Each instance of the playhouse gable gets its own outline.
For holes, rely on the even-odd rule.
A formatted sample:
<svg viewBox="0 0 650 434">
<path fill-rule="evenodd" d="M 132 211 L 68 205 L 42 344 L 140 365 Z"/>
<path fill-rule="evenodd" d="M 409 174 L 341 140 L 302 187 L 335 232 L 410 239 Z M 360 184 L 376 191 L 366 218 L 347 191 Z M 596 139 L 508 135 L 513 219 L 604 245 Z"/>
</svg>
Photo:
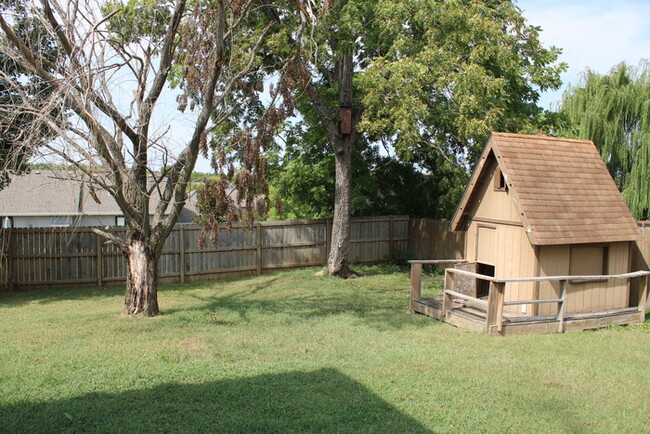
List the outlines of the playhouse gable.
<svg viewBox="0 0 650 434">
<path fill-rule="evenodd" d="M 592 141 L 505 133 L 492 133 L 479 162 L 465 191 L 451 223 L 451 230 L 462 230 L 478 211 L 493 214 L 480 217 L 498 220 L 515 220 L 523 225 L 532 245 L 586 244 L 636 240 L 640 238 L 640 231 Z M 498 196 L 492 193 L 500 187 L 507 191 L 507 195 Z M 485 204 L 495 200 L 503 200 L 503 203 Z"/>
</svg>

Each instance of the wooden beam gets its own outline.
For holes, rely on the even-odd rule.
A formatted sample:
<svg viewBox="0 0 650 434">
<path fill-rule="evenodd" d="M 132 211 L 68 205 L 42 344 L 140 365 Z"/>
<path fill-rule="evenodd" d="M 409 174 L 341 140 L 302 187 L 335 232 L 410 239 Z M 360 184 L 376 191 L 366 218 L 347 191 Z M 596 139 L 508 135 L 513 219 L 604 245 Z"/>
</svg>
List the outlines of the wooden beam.
<svg viewBox="0 0 650 434">
<path fill-rule="evenodd" d="M 490 282 L 489 288 L 488 301 L 488 306 L 486 314 L 486 318 L 484 328 L 484 333 L 491 333 L 492 327 L 496 325 L 496 313 L 497 295 L 497 291 L 495 287 L 495 282 Z"/>
<path fill-rule="evenodd" d="M 453 302 L 453 298 L 457 298 L 465 300 L 465 304 L 481 308 L 487 310 L 488 306 L 488 302 L 462 293 L 450 290 L 445 290 L 445 294 L 451 295 Z"/>
<path fill-rule="evenodd" d="M 497 293 L 497 306 L 496 319 L 497 330 L 500 334 L 503 330 L 503 312 L 505 296 L 505 283 L 496 283 Z"/>
<path fill-rule="evenodd" d="M 422 264 L 411 264 L 410 289 L 410 299 L 411 305 L 415 300 L 419 300 L 421 297 L 421 282 L 422 268 Z"/>
<path fill-rule="evenodd" d="M 491 282 L 488 298 L 488 305 L 485 326 L 485 333 L 492 334 L 495 330 L 501 333 L 503 326 L 503 307 L 505 287 L 505 283 L 499 282 Z"/>
<path fill-rule="evenodd" d="M 442 317 L 443 321 L 447 321 L 452 308 L 453 302 L 452 296 L 450 292 L 455 289 L 455 284 L 454 280 L 455 276 L 446 269 L 445 272 L 445 279 L 443 296 Z"/>
<path fill-rule="evenodd" d="M 14 261 L 14 235 L 14 228 L 9 228 L 7 236 L 8 236 L 7 249 L 6 253 L 7 269 L 7 288 L 10 292 L 14 290 L 14 270 L 15 266 Z"/>
<path fill-rule="evenodd" d="M 327 266 L 328 262 L 329 246 L 329 225 L 328 220 L 324 220 L 323 222 L 324 228 L 324 241 L 322 242 L 323 250 L 323 261 L 322 261 L 324 266 Z"/>
<path fill-rule="evenodd" d="M 262 262 L 262 246 L 261 244 L 262 242 L 261 225 L 258 221 L 256 224 L 256 256 L 257 274 L 261 276 L 263 267 Z"/>
<path fill-rule="evenodd" d="M 547 299 L 525 300 L 521 300 L 504 302 L 505 307 L 506 306 L 518 305 L 531 304 L 554 303 L 558 303 L 562 301 L 563 300 L 559 298 L 557 299 Z M 532 315 L 535 316 L 537 315 Z"/>
<path fill-rule="evenodd" d="M 103 247 L 102 236 L 96 233 L 95 235 L 96 239 L 96 263 L 97 283 L 99 287 L 103 287 Z"/>
<path fill-rule="evenodd" d="M 326 250 L 325 261 L 325 266 L 328 266 L 329 260 L 329 256 L 331 249 L 331 239 L 332 235 L 333 219 L 327 219 L 326 222 Z"/>
<path fill-rule="evenodd" d="M 589 280 L 590 282 L 599 281 L 605 281 L 615 279 L 627 279 L 650 275 L 650 271 L 646 271 L 644 270 L 621 274 L 611 275 L 559 276 L 528 277 L 514 278 L 498 278 L 481 274 L 453 268 L 447 269 L 452 273 L 485 280 L 492 282 L 501 283 L 534 282 L 551 281 L 572 280 L 570 281 Z"/>
<path fill-rule="evenodd" d="M 638 310 L 641 312 L 645 312 L 647 300 L 648 290 L 648 275 L 640 276 L 639 291 Z"/>
<path fill-rule="evenodd" d="M 564 333 L 565 327 L 564 328 L 565 314 L 565 309 L 566 299 L 568 284 L 568 280 L 560 280 L 560 297 L 561 301 L 559 302 L 557 319 L 558 321 L 558 333 Z"/>
<path fill-rule="evenodd" d="M 185 238 L 184 229 L 182 225 L 180 225 L 179 230 L 179 266 L 180 282 L 185 284 Z"/>
<path fill-rule="evenodd" d="M 409 260 L 408 263 L 431 264 L 446 264 L 465 263 L 468 261 L 464 259 L 442 259 L 440 260 Z"/>
<path fill-rule="evenodd" d="M 394 220 L 393 216 L 390 216 L 388 221 L 389 227 L 389 254 L 393 253 L 394 245 Z"/>
</svg>

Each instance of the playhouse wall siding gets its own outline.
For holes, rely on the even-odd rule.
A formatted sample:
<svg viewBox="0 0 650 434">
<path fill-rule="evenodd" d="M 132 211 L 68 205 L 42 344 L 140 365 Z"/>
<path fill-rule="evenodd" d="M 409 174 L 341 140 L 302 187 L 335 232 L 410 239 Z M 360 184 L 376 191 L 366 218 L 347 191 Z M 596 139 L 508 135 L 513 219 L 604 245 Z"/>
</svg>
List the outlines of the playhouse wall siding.
<svg viewBox="0 0 650 434">
<path fill-rule="evenodd" d="M 568 297 L 566 307 L 566 313 L 596 312 L 628 307 L 629 301 L 629 295 L 628 284 L 626 280 L 611 280 L 606 282 L 594 282 L 571 284 L 568 289 Z M 597 254 L 595 250 L 606 245 L 593 245 L 594 253 L 589 256 L 590 246 L 583 246 L 580 257 L 571 256 L 572 246 L 568 245 L 560 246 L 540 246 L 538 255 L 540 276 L 567 275 L 577 274 L 575 269 L 578 265 L 591 262 L 595 264 L 602 261 L 602 255 Z M 630 242 L 619 242 L 607 244 L 607 274 L 621 274 L 629 272 L 630 254 Z M 539 298 L 559 298 L 559 283 L 543 282 L 539 284 Z M 554 315 L 557 311 L 557 304 L 540 304 L 538 315 Z"/>
<path fill-rule="evenodd" d="M 467 257 L 468 262 L 480 262 L 495 266 L 495 278 L 506 278 L 536 275 L 536 260 L 535 249 L 530 243 L 523 227 L 506 224 L 491 224 L 478 221 L 472 221 L 466 235 Z M 505 301 L 524 300 L 534 299 L 535 282 L 525 282 L 523 283 L 509 283 L 505 296 Z M 479 231 L 484 228 L 494 228 L 494 244 L 490 246 L 484 243 L 479 251 Z M 507 310 L 531 314 L 532 305 L 506 307 Z M 492 259 L 486 259 L 487 255 Z"/>
<path fill-rule="evenodd" d="M 501 278 L 505 278 L 527 276 L 532 276 L 536 275 L 536 262 L 535 249 L 530 243 L 523 227 L 500 225 L 496 228 L 500 235 L 497 238 L 497 254 L 496 277 Z M 521 283 L 509 283 L 508 288 L 506 292 L 505 301 L 520 300 L 530 300 L 535 298 L 534 294 L 535 286 L 535 282 L 523 282 Z M 510 310 L 528 314 L 532 314 L 532 305 L 511 306 Z"/>
<path fill-rule="evenodd" d="M 504 278 L 526 276 L 533 276 L 536 272 L 536 259 L 534 247 L 530 243 L 522 225 L 520 216 L 508 190 L 495 190 L 496 177 L 500 176 L 495 159 L 487 162 L 489 166 L 486 171 L 487 175 L 477 187 L 476 201 L 470 211 L 471 217 L 466 237 L 466 259 L 470 262 L 479 262 L 495 266 L 495 277 Z M 505 296 L 505 301 L 533 299 L 535 286 L 532 282 L 509 284 Z M 506 310 L 530 313 L 532 305 L 506 307 Z"/>
<path fill-rule="evenodd" d="M 507 222 L 521 225 L 521 217 L 511 197 L 509 191 L 499 191 L 494 189 L 495 177 L 499 174 L 495 160 L 492 157 L 488 163 L 486 171 L 489 175 L 481 183 L 478 187 L 476 194 L 477 199 L 471 212 L 473 220 L 484 220 L 500 222 Z"/>
</svg>

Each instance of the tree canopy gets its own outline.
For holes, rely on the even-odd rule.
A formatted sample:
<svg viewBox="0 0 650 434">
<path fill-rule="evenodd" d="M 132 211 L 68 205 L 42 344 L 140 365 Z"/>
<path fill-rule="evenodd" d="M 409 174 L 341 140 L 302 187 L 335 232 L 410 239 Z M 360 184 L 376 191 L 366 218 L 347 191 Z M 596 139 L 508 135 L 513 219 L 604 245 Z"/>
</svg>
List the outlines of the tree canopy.
<svg viewBox="0 0 650 434">
<path fill-rule="evenodd" d="M 623 63 L 613 67 L 609 73 L 602 75 L 588 69 L 579 84 L 568 89 L 563 96 L 560 112 L 565 118 L 566 124 L 558 132 L 561 136 L 592 140 L 599 150 L 612 176 L 622 193 L 634 216 L 639 219 L 648 219 L 650 203 L 650 64 L 645 60 L 636 68 Z"/>
<path fill-rule="evenodd" d="M 280 163 L 286 170 L 279 181 L 288 200 L 305 208 L 313 198 L 296 188 L 294 195 L 287 185 L 301 170 L 309 181 L 321 172 L 332 178 L 334 172 L 323 154 L 323 161 L 314 161 L 314 148 L 336 154 L 341 89 L 339 64 L 345 53 L 351 52 L 354 63 L 352 80 L 353 142 L 353 190 L 361 191 L 359 156 L 376 153 L 410 164 L 428 177 L 434 196 L 430 216 L 449 216 L 460 195 L 467 176 L 491 131 L 543 133 L 555 118 L 537 105 L 540 90 L 556 89 L 561 85 L 560 74 L 567 66 L 556 61 L 561 50 L 554 47 L 545 48 L 538 39 L 540 28 L 528 24 L 517 6 L 511 1 L 447 0 L 350 0 L 323 2 L 317 12 L 319 23 L 312 33 L 304 35 L 303 47 L 311 49 L 305 70 L 311 80 L 303 89 L 297 106 L 303 118 L 300 126 L 292 131 L 295 143 L 310 150 L 305 156 L 289 151 Z M 353 213 L 360 209 L 358 202 L 353 204 Z M 316 187 L 316 197 L 324 197 Z"/>
<path fill-rule="evenodd" d="M 399 156 L 408 160 L 433 150 L 457 161 L 473 163 L 491 131 L 519 132 L 538 131 L 545 121 L 542 109 L 537 105 L 539 91 L 560 88 L 560 74 L 565 68 L 564 64 L 556 62 L 560 50 L 554 47 L 544 48 L 538 38 L 540 29 L 527 23 L 520 10 L 512 1 L 478 1 L 472 0 L 428 1 L 385 1 L 379 1 L 373 12 L 377 28 L 363 41 L 372 57 L 367 60 L 367 68 L 358 80 L 364 112 L 360 127 L 370 139 L 388 141 L 394 145 Z"/>
</svg>

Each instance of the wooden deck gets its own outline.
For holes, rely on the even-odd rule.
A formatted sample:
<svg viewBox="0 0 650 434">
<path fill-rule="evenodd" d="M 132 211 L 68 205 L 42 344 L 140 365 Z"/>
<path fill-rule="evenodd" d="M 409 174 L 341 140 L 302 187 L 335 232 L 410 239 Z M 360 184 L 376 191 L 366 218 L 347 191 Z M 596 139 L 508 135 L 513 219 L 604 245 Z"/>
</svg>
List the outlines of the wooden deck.
<svg viewBox="0 0 650 434">
<path fill-rule="evenodd" d="M 505 335 L 520 333 L 559 333 L 599 328 L 616 325 L 639 324 L 645 322 L 645 309 L 648 290 L 648 270 L 616 275 L 590 276 L 554 276 L 501 279 L 452 268 L 446 268 L 445 273 L 443 296 L 432 298 L 421 297 L 421 282 L 441 279 L 422 279 L 422 264 L 463 263 L 459 260 L 421 260 L 412 262 L 411 276 L 410 309 L 417 313 L 423 314 L 459 327 L 480 331 L 490 334 Z M 605 311 L 566 314 L 564 305 L 570 282 L 586 279 L 593 281 L 604 281 L 612 279 L 636 279 L 640 279 L 640 291 L 635 304 L 630 307 Z M 512 301 L 504 302 L 507 284 L 521 281 L 558 281 L 560 288 L 560 298 Z M 488 298 L 476 298 L 458 291 L 454 284 L 456 275 L 489 281 L 490 287 Z M 504 306 L 523 305 L 540 303 L 553 303 L 558 305 L 557 315 L 534 316 L 504 311 Z"/>
<path fill-rule="evenodd" d="M 478 307 L 465 305 L 458 302 L 454 302 L 450 311 L 443 318 L 443 297 L 414 299 L 410 307 L 412 311 L 432 317 L 459 327 L 480 331 L 484 331 L 487 318 L 487 311 Z M 565 332 L 593 329 L 616 325 L 638 324 L 645 321 L 645 313 L 638 311 L 637 307 L 633 307 L 603 312 L 598 312 L 587 314 L 570 314 L 565 316 L 563 326 Z M 556 316 L 523 316 L 504 313 L 501 332 L 488 331 L 493 334 L 508 335 L 520 333 L 560 333 L 560 322 Z"/>
</svg>

